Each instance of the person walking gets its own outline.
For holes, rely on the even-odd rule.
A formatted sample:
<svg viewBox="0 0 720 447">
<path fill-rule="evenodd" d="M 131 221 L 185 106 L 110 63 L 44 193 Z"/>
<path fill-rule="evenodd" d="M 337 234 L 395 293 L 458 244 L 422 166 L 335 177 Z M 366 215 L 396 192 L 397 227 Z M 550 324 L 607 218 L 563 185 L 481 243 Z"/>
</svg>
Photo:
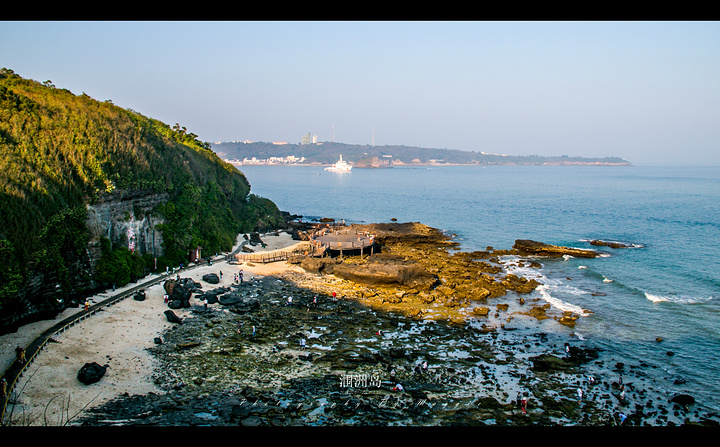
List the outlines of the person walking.
<svg viewBox="0 0 720 447">
<path fill-rule="evenodd" d="M 3 377 L 4 378 L 0 379 L 0 396 L 4 398 L 7 396 L 7 382 L 5 378 Z"/>
<path fill-rule="evenodd" d="M 207 311 L 208 309 L 208 301 L 207 297 L 205 297 L 203 302 L 204 304 L 204 310 Z"/>
</svg>

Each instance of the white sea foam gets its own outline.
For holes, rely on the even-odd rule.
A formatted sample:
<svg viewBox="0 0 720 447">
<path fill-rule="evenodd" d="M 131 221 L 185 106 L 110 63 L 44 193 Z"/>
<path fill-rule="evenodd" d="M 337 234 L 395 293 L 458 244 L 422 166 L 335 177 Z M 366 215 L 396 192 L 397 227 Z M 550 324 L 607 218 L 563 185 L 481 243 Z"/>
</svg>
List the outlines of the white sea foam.
<svg viewBox="0 0 720 447">
<path fill-rule="evenodd" d="M 653 302 L 661 302 L 668 301 L 667 297 L 664 297 L 659 295 L 651 294 L 647 292 L 645 292 L 645 297 L 649 300 Z"/>
<path fill-rule="evenodd" d="M 592 314 L 586 310 L 580 307 L 563 301 L 555 297 L 551 296 L 548 290 L 549 286 L 545 285 L 541 285 L 536 289 L 540 294 L 542 299 L 558 310 L 565 312 L 566 311 L 572 312 L 578 314 L 582 316 L 587 316 Z"/>
<path fill-rule="evenodd" d="M 648 292 L 644 292 L 645 298 L 651 301 L 656 303 L 663 302 L 669 302 L 681 304 L 692 304 L 703 303 L 714 298 L 712 297 L 694 297 L 678 295 L 664 295 L 652 294 Z"/>
</svg>

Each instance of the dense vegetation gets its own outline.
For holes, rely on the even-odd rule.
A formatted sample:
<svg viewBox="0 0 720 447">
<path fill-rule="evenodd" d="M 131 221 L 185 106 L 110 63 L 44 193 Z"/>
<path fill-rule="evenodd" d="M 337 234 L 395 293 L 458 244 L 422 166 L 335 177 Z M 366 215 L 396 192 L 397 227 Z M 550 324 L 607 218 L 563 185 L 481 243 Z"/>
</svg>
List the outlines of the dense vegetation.
<svg viewBox="0 0 720 447">
<path fill-rule="evenodd" d="M 159 265 L 176 265 L 187 260 L 188 250 L 200 244 L 208 253 L 231 250 L 237 233 L 252 231 L 258 226 L 275 229 L 282 221 L 282 216 L 273 202 L 250 193 L 250 187 L 244 175 L 233 166 L 222 161 L 211 149 L 210 144 L 199 141 L 196 136 L 177 124 L 173 127 L 130 110 L 55 87 L 49 80 L 43 83 L 22 78 L 9 69 L 1 69 L 0 74 L 0 254 L 4 262 L 0 270 L 0 313 L 10 309 L 12 299 L 35 272 L 52 272 L 66 295 L 73 292 L 67 288 L 69 272 L 87 250 L 88 234 L 85 224 L 86 205 L 119 191 L 137 191 L 166 193 L 169 199 L 153 211 L 164 217 L 164 222 L 158 229 L 162 232 L 164 255 Z M 103 240 L 103 257 L 97 267 L 97 280 L 106 281 L 111 277 L 131 280 L 144 273 L 147 259 Z"/>
</svg>

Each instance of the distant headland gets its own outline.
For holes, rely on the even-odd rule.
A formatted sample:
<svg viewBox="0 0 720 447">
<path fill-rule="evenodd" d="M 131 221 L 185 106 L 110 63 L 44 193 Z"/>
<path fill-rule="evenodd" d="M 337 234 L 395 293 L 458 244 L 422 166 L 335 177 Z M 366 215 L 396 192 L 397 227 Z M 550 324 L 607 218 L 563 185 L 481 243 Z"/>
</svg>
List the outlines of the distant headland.
<svg viewBox="0 0 720 447">
<path fill-rule="evenodd" d="M 362 145 L 333 142 L 320 142 L 296 144 L 284 142 L 263 142 L 237 141 L 212 143 L 212 150 L 221 158 L 234 165 L 327 165 L 337 162 L 340 153 L 344 160 L 352 164 L 357 168 L 386 168 L 400 166 L 433 165 L 538 165 L 631 166 L 631 163 L 620 157 L 589 158 L 564 155 L 554 156 L 527 155 L 521 156 L 449 149 L 424 148 L 400 145 L 388 146 Z"/>
</svg>

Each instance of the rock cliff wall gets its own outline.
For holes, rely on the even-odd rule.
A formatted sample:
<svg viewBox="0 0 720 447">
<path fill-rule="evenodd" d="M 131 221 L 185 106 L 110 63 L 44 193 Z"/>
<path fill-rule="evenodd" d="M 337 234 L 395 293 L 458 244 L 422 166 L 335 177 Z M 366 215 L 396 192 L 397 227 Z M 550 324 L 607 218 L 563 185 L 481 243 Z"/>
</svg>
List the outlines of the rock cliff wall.
<svg viewBox="0 0 720 447">
<path fill-rule="evenodd" d="M 93 205 L 88 205 L 86 225 L 89 235 L 88 245 L 84 255 L 67 266 L 67 281 L 66 288 L 71 291 L 67 296 L 62 291 L 62 279 L 55 273 L 34 272 L 13 302 L 0 317 L 0 333 L 10 332 L 20 325 L 46 318 L 52 318 L 64 309 L 71 307 L 84 300 L 86 296 L 100 291 L 101 286 L 93 279 L 95 266 L 101 255 L 100 237 L 106 237 L 116 244 L 122 244 L 140 254 L 150 253 L 156 256 L 162 256 L 162 237 L 156 226 L 163 222 L 162 217 L 151 211 L 169 198 L 167 194 L 158 194 L 141 192 L 117 192 L 105 197 Z"/>
<path fill-rule="evenodd" d="M 139 254 L 150 254 L 160 257 L 163 253 L 161 232 L 157 230 L 157 226 L 163 222 L 163 217 L 151 212 L 158 204 L 163 203 L 168 199 L 168 194 L 156 194 L 139 191 L 137 192 L 119 192 L 105 198 L 92 205 L 87 205 L 87 219 L 86 223 L 89 234 L 89 247 L 93 265 L 100 257 L 100 238 L 106 237 L 116 244 L 122 245 Z"/>
</svg>

